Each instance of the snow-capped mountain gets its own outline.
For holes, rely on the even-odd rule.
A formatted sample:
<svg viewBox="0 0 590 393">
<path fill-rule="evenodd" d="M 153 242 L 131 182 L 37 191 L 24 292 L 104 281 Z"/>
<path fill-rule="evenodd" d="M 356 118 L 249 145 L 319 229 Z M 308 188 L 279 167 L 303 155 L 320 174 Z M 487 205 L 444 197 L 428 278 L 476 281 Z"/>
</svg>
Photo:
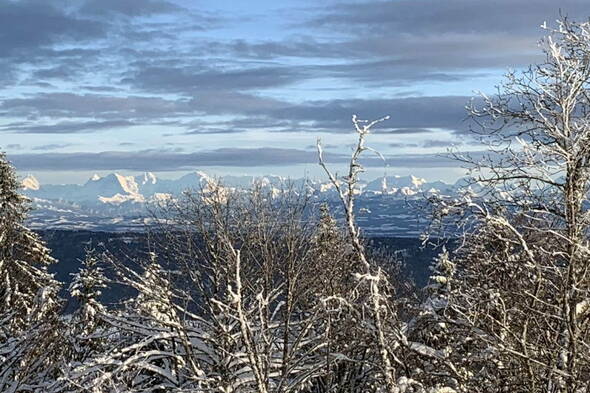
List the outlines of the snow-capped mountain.
<svg viewBox="0 0 590 393">
<path fill-rule="evenodd" d="M 29 175 L 23 179 L 22 182 L 22 186 L 24 190 L 31 191 L 38 191 L 40 188 L 40 184 L 38 180 L 33 176 Z"/>
<path fill-rule="evenodd" d="M 229 190 L 243 190 L 257 184 L 273 192 L 288 186 L 305 191 L 314 201 L 326 201 L 333 204 L 335 211 L 339 210 L 336 191 L 331 183 L 304 179 L 291 180 L 277 176 L 225 176 L 216 178 L 198 170 L 176 179 L 161 179 L 149 172 L 136 176 L 126 176 L 115 173 L 104 176 L 95 175 L 83 184 L 70 184 L 60 185 L 42 184 L 30 174 L 22 180 L 23 192 L 32 199 L 36 208 L 31 215 L 31 226 L 39 228 L 78 228 L 108 230 L 125 230 L 144 225 L 149 222 L 146 208 L 157 202 L 176 197 L 188 189 L 206 193 L 213 185 L 218 184 Z M 432 194 L 454 195 L 458 187 L 439 181 L 431 182 L 411 176 L 390 176 L 376 179 L 361 185 L 357 204 L 359 208 L 358 219 L 361 226 L 367 231 L 384 234 L 415 234 L 420 231 L 409 224 L 417 219 L 409 212 L 408 201 L 417 200 Z"/>
</svg>

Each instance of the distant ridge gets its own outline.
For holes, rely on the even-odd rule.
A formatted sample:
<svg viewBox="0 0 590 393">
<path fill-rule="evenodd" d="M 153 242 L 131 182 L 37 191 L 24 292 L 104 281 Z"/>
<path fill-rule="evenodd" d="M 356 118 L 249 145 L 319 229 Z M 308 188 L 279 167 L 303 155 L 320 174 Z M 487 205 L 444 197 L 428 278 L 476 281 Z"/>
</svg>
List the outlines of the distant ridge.
<svg viewBox="0 0 590 393">
<path fill-rule="evenodd" d="M 337 213 L 339 208 L 336 191 L 330 182 L 305 179 L 289 179 L 278 176 L 211 176 L 201 171 L 194 171 L 172 180 L 159 178 L 149 171 L 137 176 L 125 176 L 114 172 L 104 176 L 94 175 L 83 184 L 42 184 L 30 175 L 22 179 L 23 193 L 33 200 L 35 209 L 31 215 L 30 225 L 35 228 L 78 229 L 113 231 L 135 230 L 150 225 L 149 207 L 164 200 L 173 199 L 188 189 L 207 191 L 214 182 L 227 189 L 239 191 L 247 189 L 256 183 L 272 192 L 278 191 L 288 184 L 299 190 L 303 190 L 314 202 L 330 202 Z M 441 181 L 428 181 L 415 175 L 382 177 L 361 184 L 357 202 L 359 223 L 364 230 L 376 235 L 415 236 L 422 230 L 408 205 L 408 201 L 420 201 L 424 196 L 437 195 L 455 195 L 464 182 L 460 181 L 455 184 L 448 184 Z"/>
<path fill-rule="evenodd" d="M 187 189 L 200 190 L 215 182 L 219 182 L 223 187 L 235 189 L 246 189 L 258 181 L 263 187 L 280 188 L 289 182 L 296 187 L 304 187 L 319 194 L 334 192 L 331 184 L 326 181 L 322 182 L 305 179 L 289 179 L 279 176 L 225 176 L 217 177 L 211 176 L 201 171 L 194 171 L 186 174 L 175 180 L 159 179 L 155 174 L 148 172 L 135 176 L 126 176 L 116 173 L 100 176 L 96 174 L 83 184 L 42 184 L 32 175 L 25 177 L 22 181 L 23 188 L 26 195 L 33 198 L 52 200 L 65 200 L 73 202 L 116 204 L 122 203 L 117 199 L 111 199 L 117 196 L 125 197 L 129 200 L 142 203 L 147 201 L 156 194 L 165 194 L 176 195 Z M 411 175 L 406 176 L 393 176 L 381 177 L 360 185 L 363 194 L 397 194 L 401 196 L 409 196 L 422 193 L 451 192 L 457 188 L 457 184 L 448 184 L 441 181 L 428 182 L 424 179 Z"/>
</svg>

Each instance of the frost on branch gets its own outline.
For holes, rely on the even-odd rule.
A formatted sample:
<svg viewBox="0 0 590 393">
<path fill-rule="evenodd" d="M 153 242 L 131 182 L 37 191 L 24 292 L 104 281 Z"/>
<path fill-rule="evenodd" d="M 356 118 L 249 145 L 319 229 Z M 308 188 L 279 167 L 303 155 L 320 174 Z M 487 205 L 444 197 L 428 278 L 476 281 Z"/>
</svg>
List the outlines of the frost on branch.
<svg viewBox="0 0 590 393">
<path fill-rule="evenodd" d="M 471 383 L 519 392 L 541 391 L 578 392 L 589 388 L 590 370 L 588 341 L 590 330 L 588 318 L 580 317 L 585 303 L 590 296 L 589 247 L 588 193 L 590 184 L 590 96 L 590 22 L 576 23 L 562 18 L 540 43 L 546 57 L 544 63 L 532 66 L 523 73 L 510 72 L 495 96 L 481 95 L 480 104 L 474 103 L 469 107 L 476 131 L 490 151 L 480 161 L 461 155 L 455 156 L 470 167 L 472 175 L 469 184 L 480 189 L 478 193 L 462 200 L 444 202 L 447 213 L 457 219 L 456 227 L 467 228 L 459 249 L 453 258 L 461 279 L 456 281 L 453 306 L 455 324 L 470 328 L 469 339 L 473 358 L 463 363 L 472 370 Z"/>
</svg>

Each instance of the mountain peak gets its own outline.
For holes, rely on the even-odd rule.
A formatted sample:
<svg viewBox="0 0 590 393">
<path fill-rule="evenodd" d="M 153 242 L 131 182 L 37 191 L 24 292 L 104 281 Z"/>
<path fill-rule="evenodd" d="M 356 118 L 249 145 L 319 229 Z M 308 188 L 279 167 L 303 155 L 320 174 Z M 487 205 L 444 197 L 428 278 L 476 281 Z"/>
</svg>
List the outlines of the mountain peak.
<svg viewBox="0 0 590 393">
<path fill-rule="evenodd" d="M 202 171 L 195 171 L 195 173 L 198 177 L 206 179 L 210 179 L 210 176 L 206 173 Z"/>
<path fill-rule="evenodd" d="M 415 187 L 419 187 L 425 184 L 426 182 L 426 180 L 425 179 L 416 177 L 417 176 L 410 175 L 411 182 Z"/>
<path fill-rule="evenodd" d="M 138 181 L 141 185 L 152 184 L 152 185 L 157 183 L 157 178 L 155 174 L 151 172 L 145 172 L 141 175 L 135 177 L 136 181 Z"/>
<path fill-rule="evenodd" d="M 421 189 L 424 185 L 428 183 L 425 179 L 410 175 L 406 176 L 394 175 L 392 176 L 385 176 L 379 179 L 376 179 L 368 183 L 365 189 L 369 191 L 373 191 L 387 193 L 397 191 L 403 188 L 411 189 L 414 191 Z"/>
<path fill-rule="evenodd" d="M 30 190 L 37 191 L 41 188 L 39 181 L 32 175 L 28 175 L 21 181 L 22 185 L 25 190 Z"/>
<path fill-rule="evenodd" d="M 208 184 L 214 181 L 214 178 L 202 171 L 193 171 L 184 176 L 183 176 L 178 180 L 182 181 L 191 183 L 191 184 L 195 182 L 195 178 L 199 185 L 200 184 Z"/>
<path fill-rule="evenodd" d="M 180 194 L 185 190 L 208 191 L 217 186 L 218 180 L 221 186 L 238 191 L 248 189 L 254 184 L 258 184 L 263 187 L 272 190 L 281 188 L 287 180 L 279 176 L 245 176 L 228 175 L 218 178 L 209 175 L 202 171 L 193 171 L 175 180 L 159 179 L 151 171 L 129 177 L 115 172 L 104 176 L 95 175 L 82 185 L 46 185 L 42 187 L 34 176 L 29 176 L 22 181 L 23 189 L 28 196 L 50 200 L 64 200 L 78 203 L 95 204 L 120 205 L 149 203 L 156 194 L 175 196 Z M 458 185 L 450 185 L 440 181 L 428 182 L 424 179 L 413 175 L 391 175 L 378 178 L 370 182 L 362 184 L 362 193 L 370 197 L 377 195 L 387 195 L 393 198 L 418 197 L 424 193 L 442 193 L 446 195 L 453 195 Z M 334 189 L 329 181 L 311 181 L 304 179 L 297 179 L 290 184 L 304 187 L 309 192 L 319 198 L 334 198 Z"/>
<path fill-rule="evenodd" d="M 121 187 L 126 193 L 131 194 L 137 194 L 139 193 L 139 189 L 138 185 L 133 176 L 124 176 L 116 173 L 114 174 Z"/>
<path fill-rule="evenodd" d="M 87 183 L 81 187 L 92 194 L 95 193 L 103 196 L 106 195 L 111 196 L 118 193 L 123 194 L 139 194 L 139 187 L 134 177 L 132 176 L 126 176 L 116 173 L 112 173 L 105 176 L 101 176 L 95 175 L 86 182 Z"/>
</svg>

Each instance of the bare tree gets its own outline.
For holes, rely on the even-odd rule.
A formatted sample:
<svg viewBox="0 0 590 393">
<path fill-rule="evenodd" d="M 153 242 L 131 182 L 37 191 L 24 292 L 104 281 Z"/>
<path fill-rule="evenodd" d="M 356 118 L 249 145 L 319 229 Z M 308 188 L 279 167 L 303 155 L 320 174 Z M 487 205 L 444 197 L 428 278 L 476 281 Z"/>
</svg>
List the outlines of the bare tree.
<svg viewBox="0 0 590 393">
<path fill-rule="evenodd" d="M 249 191 L 233 192 L 218 185 L 209 185 L 206 191 L 188 192 L 182 198 L 169 202 L 159 221 L 168 223 L 152 234 L 152 241 L 159 253 L 157 264 L 155 253 L 140 273 L 115 260 L 123 281 L 137 290 L 138 296 L 130 300 L 126 309 L 103 316 L 109 327 L 108 349 L 67 373 L 68 386 L 89 386 L 98 391 L 120 388 L 136 391 L 161 387 L 171 391 L 210 390 L 225 392 L 258 392 L 327 391 L 326 386 L 334 386 L 335 381 L 326 379 L 331 366 L 337 367 L 341 349 L 350 344 L 340 324 L 329 330 L 330 320 L 335 324 L 334 311 L 326 299 L 343 297 L 358 284 L 353 277 L 353 266 L 359 260 L 351 250 L 348 240 L 325 211 L 319 222 L 310 215 L 305 194 L 288 188 L 279 191 L 258 186 Z M 362 390 L 362 381 L 358 380 L 358 388 Z"/>
<path fill-rule="evenodd" d="M 379 153 L 366 145 L 366 139 L 375 125 L 388 119 L 387 117 L 373 121 L 360 120 L 354 115 L 352 121 L 358 137 L 357 143 L 353 151 L 346 176 L 339 178 L 329 170 L 323 158 L 321 141 L 317 145 L 320 164 L 336 189 L 344 209 L 349 239 L 359 263 L 354 275 L 359 285 L 339 301 L 360 316 L 361 322 L 360 326 L 363 330 L 354 342 L 355 346 L 365 348 L 371 359 L 364 358 L 359 362 L 377 366 L 360 379 L 364 385 L 363 389 L 369 390 L 369 385 L 378 392 L 382 383 L 389 393 L 411 392 L 423 392 L 431 386 L 433 392 L 453 392 L 454 390 L 441 384 L 430 385 L 420 382 L 424 377 L 424 372 L 421 368 L 424 359 L 433 359 L 455 371 L 454 367 L 449 362 L 445 353 L 429 346 L 422 342 L 411 341 L 407 324 L 403 320 L 399 306 L 408 300 L 397 297 L 389 275 L 383 271 L 381 266 L 368 258 L 360 230 L 355 221 L 354 208 L 355 197 L 358 193 L 359 176 L 365 170 L 359 160 L 367 150 L 382 157 Z"/>
<path fill-rule="evenodd" d="M 478 126 L 475 130 L 489 146 L 489 152 L 481 161 L 458 155 L 458 159 L 468 163 L 472 171 L 471 186 L 482 189 L 456 203 L 442 203 L 443 216 L 458 213 L 469 219 L 467 236 L 456 258 L 460 289 L 454 296 L 452 306 L 463 322 L 471 326 L 474 348 L 471 359 L 471 391 L 558 392 L 580 392 L 590 390 L 590 267 L 588 194 L 590 177 L 590 22 L 575 23 L 562 18 L 541 43 L 547 61 L 520 73 L 510 72 L 495 96 L 482 95 L 483 104 L 469 106 L 472 117 Z"/>
<path fill-rule="evenodd" d="M 193 297 L 195 305 L 209 321 L 223 361 L 216 364 L 225 389 L 254 388 L 263 392 L 289 392 L 304 386 L 324 372 L 326 358 L 322 333 L 324 322 L 320 294 L 325 291 L 323 278 L 330 273 L 313 240 L 316 228 L 308 218 L 308 207 L 305 193 L 293 189 L 267 190 L 256 184 L 251 191 L 231 193 L 219 186 L 207 195 L 188 193 L 179 205 L 173 206 L 176 228 L 184 228 L 182 233 L 166 231 L 173 237 L 167 243 L 184 250 L 182 262 L 190 281 L 189 287 L 199 289 L 199 295 Z"/>
<path fill-rule="evenodd" d="M 346 224 L 348 229 L 350 241 L 354 248 L 358 257 L 362 264 L 362 269 L 358 274 L 360 279 L 369 283 L 370 290 L 371 316 L 375 323 L 375 334 L 381 361 L 382 371 L 387 388 L 390 393 L 394 392 L 395 386 L 395 373 L 389 353 L 390 344 L 386 340 L 383 319 L 383 304 L 385 300 L 381 292 L 380 282 L 385 280 L 380 269 L 370 264 L 366 257 L 365 251 L 360 232 L 354 217 L 354 203 L 358 185 L 359 175 L 363 172 L 363 168 L 359 162 L 360 156 L 366 151 L 371 149 L 365 146 L 365 139 L 374 125 L 388 119 L 387 117 L 371 122 L 360 120 L 353 115 L 353 123 L 358 136 L 358 141 L 351 158 L 348 175 L 341 180 L 328 169 L 324 160 L 321 143 L 318 139 L 317 146 L 320 164 L 325 171 L 337 191 L 342 203 L 346 217 Z"/>
</svg>

